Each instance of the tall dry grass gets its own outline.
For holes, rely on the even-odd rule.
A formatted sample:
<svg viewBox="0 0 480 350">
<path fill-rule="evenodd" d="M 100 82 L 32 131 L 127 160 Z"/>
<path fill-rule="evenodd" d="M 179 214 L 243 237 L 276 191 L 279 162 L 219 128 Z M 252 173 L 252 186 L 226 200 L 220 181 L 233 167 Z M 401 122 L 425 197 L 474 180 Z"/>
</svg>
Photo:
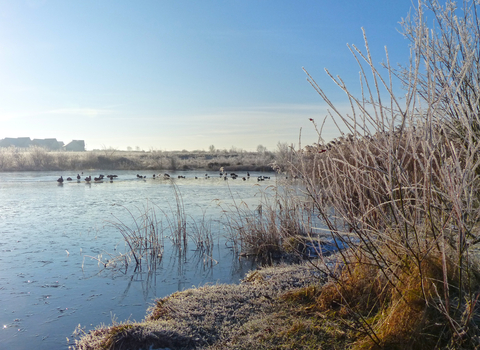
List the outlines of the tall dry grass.
<svg viewBox="0 0 480 350">
<path fill-rule="evenodd" d="M 165 239 L 169 240 L 180 260 L 185 256 L 187 247 L 190 241 L 195 244 L 198 256 L 203 259 L 205 265 L 213 265 L 212 253 L 214 245 L 212 230 L 212 221 L 204 214 L 199 220 L 187 214 L 180 190 L 173 180 L 169 180 L 171 185 L 174 203 L 168 203 L 168 209 L 164 209 L 156 204 L 149 201 L 142 207 L 131 210 L 125 207 L 123 212 L 113 215 L 114 219 L 110 223 L 123 237 L 126 249 L 124 253 L 115 254 L 107 253 L 95 257 L 87 256 L 88 258 L 98 261 L 99 267 L 127 271 L 131 264 L 134 272 L 154 272 L 163 259 L 165 244 Z"/>
<path fill-rule="evenodd" d="M 254 256 L 258 262 L 269 265 L 282 260 L 295 261 L 305 256 L 307 245 L 313 246 L 318 244 L 321 234 L 316 226 L 319 222 L 316 216 L 315 210 L 310 199 L 304 194 L 302 186 L 297 182 L 286 181 L 277 177 L 275 185 L 269 186 L 258 192 L 259 202 L 252 206 L 232 194 L 230 202 L 218 202 L 223 211 L 222 221 L 225 228 L 225 235 L 233 251 L 237 254 L 244 256 Z"/>
<path fill-rule="evenodd" d="M 388 54 L 382 75 L 371 55 L 365 35 L 365 52 L 352 45 L 351 51 L 360 68 L 362 93 L 357 98 L 340 78 L 327 73 L 346 94 L 352 109 L 344 114 L 332 104 L 323 90 L 306 71 L 309 82 L 331 109 L 330 117 L 335 119 L 343 137 L 329 144 L 321 143 L 302 155 L 302 162 L 292 163 L 292 172 L 301 173 L 307 191 L 321 217 L 335 237 L 345 240 L 351 249 L 341 253 L 344 269 L 318 296 L 318 308 L 323 312 L 338 311 L 337 316 L 355 318 L 361 334 L 355 348 L 476 348 L 480 342 L 480 315 L 477 303 L 480 293 L 479 245 L 480 239 L 479 166 L 478 117 L 479 105 L 480 23 L 475 2 L 466 2 L 460 11 L 450 3 L 443 7 L 435 0 L 420 1 L 415 13 L 403 22 L 406 37 L 412 41 L 411 66 L 398 70 L 391 68 Z M 404 85 L 406 96 L 400 100 L 393 85 L 398 80 Z M 424 16 L 428 13 L 438 24 L 433 30 L 427 27 Z"/>
<path fill-rule="evenodd" d="M 139 214 L 134 213 L 126 208 L 127 218 L 133 223 L 131 224 L 125 219 L 121 219 L 116 217 L 116 221 L 110 222 L 121 234 L 124 239 L 126 248 L 126 252 L 118 256 L 116 260 L 123 263 L 126 270 L 130 262 L 134 263 L 134 272 L 149 271 L 155 271 L 158 264 L 162 261 L 164 246 L 165 232 L 168 228 L 164 226 L 163 221 L 157 217 L 157 213 L 156 206 L 148 203 L 143 209 L 137 208 Z"/>
</svg>

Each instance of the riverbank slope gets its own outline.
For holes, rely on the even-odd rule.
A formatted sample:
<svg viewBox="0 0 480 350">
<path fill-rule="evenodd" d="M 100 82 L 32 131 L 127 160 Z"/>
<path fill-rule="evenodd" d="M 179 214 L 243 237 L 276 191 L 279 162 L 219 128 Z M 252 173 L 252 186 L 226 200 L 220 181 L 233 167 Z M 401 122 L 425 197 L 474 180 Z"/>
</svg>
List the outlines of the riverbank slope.
<svg viewBox="0 0 480 350">
<path fill-rule="evenodd" d="M 157 300 L 143 321 L 115 323 L 109 326 L 100 326 L 86 334 L 80 327 L 76 332 L 78 337 L 74 348 L 80 350 L 115 349 L 168 349 L 172 350 L 185 349 L 271 349 L 276 348 L 317 349 L 321 347 L 334 348 L 344 348 L 352 335 L 346 326 L 315 312 L 310 312 L 309 306 L 318 291 L 328 278 L 319 266 L 300 264 L 302 265 L 284 265 L 251 271 L 239 285 L 208 285 L 177 292 L 165 298 Z"/>
</svg>

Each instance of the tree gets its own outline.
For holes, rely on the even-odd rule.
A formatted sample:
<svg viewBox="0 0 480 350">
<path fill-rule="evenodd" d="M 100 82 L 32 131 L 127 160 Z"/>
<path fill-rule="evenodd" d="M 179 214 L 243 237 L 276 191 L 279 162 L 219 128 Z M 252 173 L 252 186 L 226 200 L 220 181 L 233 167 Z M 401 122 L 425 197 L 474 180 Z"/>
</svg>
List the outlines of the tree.
<svg viewBox="0 0 480 350">
<path fill-rule="evenodd" d="M 215 146 L 214 145 L 210 145 L 209 148 L 209 152 L 214 153 L 215 151 Z"/>
<path fill-rule="evenodd" d="M 268 149 L 264 146 L 260 144 L 257 147 L 257 152 L 262 154 L 266 152 L 267 150 Z"/>
<path fill-rule="evenodd" d="M 111 147 L 113 146 L 111 146 L 107 148 L 103 143 L 102 147 L 103 153 L 104 151 L 105 156 L 113 156 L 114 154 L 117 150 L 118 149 Z"/>
</svg>

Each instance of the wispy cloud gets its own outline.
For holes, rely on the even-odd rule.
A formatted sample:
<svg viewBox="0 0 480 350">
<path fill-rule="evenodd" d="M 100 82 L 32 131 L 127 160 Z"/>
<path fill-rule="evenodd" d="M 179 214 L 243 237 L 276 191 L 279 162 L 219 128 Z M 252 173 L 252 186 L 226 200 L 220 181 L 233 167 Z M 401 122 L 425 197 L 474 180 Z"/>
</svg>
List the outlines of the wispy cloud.
<svg viewBox="0 0 480 350">
<path fill-rule="evenodd" d="M 45 114 L 54 114 L 83 116 L 90 117 L 95 117 L 99 116 L 112 114 L 114 111 L 110 109 L 100 108 L 60 108 L 62 109 L 57 109 L 46 111 Z"/>
<path fill-rule="evenodd" d="M 267 130 L 279 130 L 284 129 L 297 130 L 301 127 L 312 125 L 310 119 L 314 119 L 317 123 L 321 123 L 328 114 L 328 108 L 323 104 L 271 104 L 273 105 L 255 106 L 240 108 L 232 108 L 214 111 L 185 117 L 188 121 L 190 125 L 194 125 L 198 127 L 210 125 L 212 130 L 218 133 L 227 131 L 238 133 L 248 131 L 258 133 Z M 346 104 L 344 105 L 338 105 L 337 108 L 341 113 L 349 113 L 350 106 Z"/>
<path fill-rule="evenodd" d="M 312 124 L 311 118 L 316 122 L 318 129 L 322 126 L 324 119 L 326 118 L 322 131 L 322 138 L 328 140 L 338 136 L 340 132 L 330 117 L 325 118 L 328 114 L 328 107 L 324 104 L 275 104 L 223 109 L 191 116 L 185 118 L 190 130 L 183 130 L 190 133 L 193 138 L 209 138 L 217 140 L 223 140 L 242 147 L 242 143 L 247 141 L 267 144 L 271 149 L 278 141 L 297 142 L 300 136 L 306 143 L 317 142 L 319 137 L 315 128 Z M 349 104 L 338 104 L 337 108 L 340 112 L 346 114 L 351 112 Z M 337 124 L 341 127 L 343 123 L 337 120 Z"/>
</svg>

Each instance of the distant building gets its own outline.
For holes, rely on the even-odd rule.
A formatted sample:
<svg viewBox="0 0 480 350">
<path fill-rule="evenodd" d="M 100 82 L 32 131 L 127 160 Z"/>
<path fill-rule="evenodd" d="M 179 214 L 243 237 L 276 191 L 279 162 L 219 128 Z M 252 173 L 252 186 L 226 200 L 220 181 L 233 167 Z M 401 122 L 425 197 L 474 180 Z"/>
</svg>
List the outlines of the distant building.
<svg viewBox="0 0 480 350">
<path fill-rule="evenodd" d="M 6 138 L 2 140 L 0 140 L 0 147 L 10 147 L 12 146 L 21 148 L 25 148 L 30 146 L 31 144 L 31 139 L 28 137 L 22 137 L 20 138 Z"/>
<path fill-rule="evenodd" d="M 57 141 L 56 138 L 50 138 L 46 139 L 33 139 L 32 144 L 32 145 L 36 146 L 43 147 L 50 150 L 61 150 L 64 145 L 65 144 L 61 141 Z"/>
<path fill-rule="evenodd" d="M 26 148 L 34 146 L 42 147 L 49 150 L 57 151 L 61 150 L 72 151 L 85 151 L 85 144 L 84 140 L 72 140 L 69 144 L 65 145 L 63 141 L 59 141 L 55 138 L 41 139 L 34 139 L 32 140 L 28 137 L 21 137 L 19 138 L 7 138 L 0 140 L 0 147 L 9 147 Z"/>
<path fill-rule="evenodd" d="M 85 144 L 84 140 L 72 140 L 71 142 L 64 146 L 64 149 L 67 151 L 85 151 Z"/>
</svg>

